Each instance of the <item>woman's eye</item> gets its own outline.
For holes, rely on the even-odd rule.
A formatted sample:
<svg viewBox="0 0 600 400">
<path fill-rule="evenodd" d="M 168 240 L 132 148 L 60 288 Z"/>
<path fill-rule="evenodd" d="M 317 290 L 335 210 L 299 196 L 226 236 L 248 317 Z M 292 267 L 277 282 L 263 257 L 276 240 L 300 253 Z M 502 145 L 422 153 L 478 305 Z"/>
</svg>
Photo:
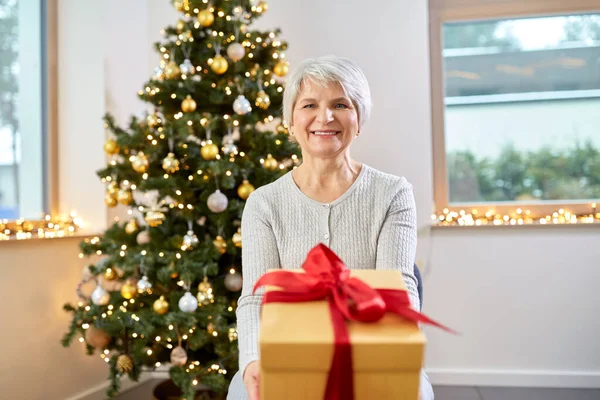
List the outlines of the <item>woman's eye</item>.
<svg viewBox="0 0 600 400">
<path fill-rule="evenodd" d="M 340 109 L 348 108 L 348 106 L 347 105 L 342 103 L 338 103 L 337 105 L 336 103 L 336 108 L 342 108 Z"/>
<path fill-rule="evenodd" d="M 306 104 L 306 105 L 302 107 L 304 108 L 313 108 L 314 106 L 314 104 Z"/>
</svg>

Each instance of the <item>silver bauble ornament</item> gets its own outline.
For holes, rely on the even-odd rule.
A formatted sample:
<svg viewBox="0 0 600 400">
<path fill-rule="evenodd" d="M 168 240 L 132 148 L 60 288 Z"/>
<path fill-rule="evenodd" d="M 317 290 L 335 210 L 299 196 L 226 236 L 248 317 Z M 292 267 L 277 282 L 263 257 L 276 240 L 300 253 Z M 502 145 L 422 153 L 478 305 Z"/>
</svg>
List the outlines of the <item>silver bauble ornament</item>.
<svg viewBox="0 0 600 400">
<path fill-rule="evenodd" d="M 243 281 L 242 278 L 241 274 L 237 273 L 232 273 L 234 274 L 229 274 L 225 277 L 224 282 L 226 288 L 231 291 L 234 292 L 241 290 Z"/>
<path fill-rule="evenodd" d="M 236 99 L 233 104 L 233 110 L 239 115 L 244 115 L 252 111 L 252 108 L 249 101 L 245 97 L 244 95 L 239 95 Z"/>
<path fill-rule="evenodd" d="M 164 78 L 164 70 L 160 67 L 156 67 L 154 70 L 153 75 L 153 79 L 158 81 L 162 81 Z"/>
<path fill-rule="evenodd" d="M 139 292 L 146 292 L 153 288 L 151 282 L 149 282 L 148 277 L 144 275 L 137 283 L 137 288 Z"/>
<path fill-rule="evenodd" d="M 233 43 L 228 46 L 227 50 L 227 54 L 230 59 L 235 62 L 236 62 L 242 59 L 245 55 L 245 50 L 243 46 L 239 43 Z"/>
<path fill-rule="evenodd" d="M 109 293 L 105 290 L 99 285 L 98 285 L 92 293 L 91 295 L 91 299 L 94 304 L 97 305 L 103 306 L 108 304 L 110 299 L 110 297 Z"/>
<path fill-rule="evenodd" d="M 82 271 L 82 280 L 84 281 L 88 281 L 93 275 L 89 267 L 89 265 L 87 266 L 85 266 Z"/>
<path fill-rule="evenodd" d="M 238 150 L 237 146 L 232 142 L 228 142 L 224 144 L 223 149 L 223 153 L 227 155 L 232 154 L 237 154 Z"/>
<path fill-rule="evenodd" d="M 220 190 L 217 190 L 209 196 L 207 200 L 207 204 L 209 209 L 214 213 L 218 213 L 222 212 L 226 210 L 228 205 L 228 200 L 227 196 L 223 194 Z"/>
<path fill-rule="evenodd" d="M 195 72 L 195 68 L 194 66 L 189 59 L 186 58 L 184 61 L 179 67 L 182 74 L 190 75 L 194 73 Z"/>
<path fill-rule="evenodd" d="M 186 292 L 182 298 L 180 299 L 178 304 L 181 311 L 187 312 L 190 313 L 194 312 L 197 308 L 198 306 L 198 302 L 196 298 L 189 292 Z"/>
<path fill-rule="evenodd" d="M 188 230 L 186 234 L 183 239 L 182 250 L 186 250 L 193 247 L 199 243 L 199 240 L 192 230 Z"/>
</svg>

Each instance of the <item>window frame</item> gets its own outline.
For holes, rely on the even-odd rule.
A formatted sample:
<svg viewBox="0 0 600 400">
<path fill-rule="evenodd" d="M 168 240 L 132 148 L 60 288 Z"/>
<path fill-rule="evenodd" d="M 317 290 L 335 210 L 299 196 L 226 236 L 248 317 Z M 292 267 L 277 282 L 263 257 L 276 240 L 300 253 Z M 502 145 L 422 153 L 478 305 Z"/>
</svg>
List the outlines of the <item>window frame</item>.
<svg viewBox="0 0 600 400">
<path fill-rule="evenodd" d="M 463 210 L 468 213 L 476 210 L 481 216 L 489 211 L 503 215 L 513 213 L 518 209 L 531 211 L 531 218 L 541 218 L 562 209 L 574 214 L 596 213 L 594 200 L 576 201 L 513 202 L 499 203 L 490 202 L 482 203 L 467 203 L 449 206 L 449 186 L 447 174 L 444 112 L 445 114 L 442 45 L 443 24 L 449 22 L 461 22 L 513 18 L 536 17 L 568 14 L 573 13 L 600 13 L 600 5 L 597 0 L 573 0 L 567 4 L 561 0 L 530 0 L 526 2 L 519 0 L 429 0 L 429 23 L 431 102 L 432 133 L 433 188 L 435 213 L 440 214 L 444 210 L 459 212 Z"/>
<path fill-rule="evenodd" d="M 58 0 L 39 0 L 41 19 L 40 33 L 41 37 L 41 59 L 42 63 L 40 92 L 42 97 L 41 134 L 42 158 L 41 162 L 42 168 L 42 186 L 41 191 L 42 197 L 41 202 L 44 214 L 53 217 L 58 215 L 59 207 L 59 161 L 58 138 L 58 31 Z M 0 221 L 0 225 L 12 232 L 23 230 L 23 219 L 14 220 Z M 30 227 L 36 228 L 44 226 L 47 222 L 41 214 L 38 219 L 25 219 Z"/>
<path fill-rule="evenodd" d="M 59 152 L 58 145 L 59 141 L 58 132 L 58 104 L 59 100 L 58 91 L 58 0 L 41 0 L 42 6 L 42 13 L 45 17 L 43 20 L 42 33 L 46 37 L 43 55 L 44 63 L 42 92 L 45 99 L 43 106 L 44 151 L 44 157 L 43 161 L 44 173 L 43 203 L 46 213 L 52 216 L 58 215 L 59 211 Z"/>
</svg>

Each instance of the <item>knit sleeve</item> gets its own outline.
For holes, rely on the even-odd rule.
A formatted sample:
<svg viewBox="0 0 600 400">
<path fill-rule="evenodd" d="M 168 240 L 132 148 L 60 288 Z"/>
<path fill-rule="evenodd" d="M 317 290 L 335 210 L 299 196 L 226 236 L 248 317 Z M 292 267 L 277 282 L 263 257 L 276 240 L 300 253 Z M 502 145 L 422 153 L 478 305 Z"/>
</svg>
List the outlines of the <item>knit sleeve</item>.
<svg viewBox="0 0 600 400">
<path fill-rule="evenodd" d="M 242 266 L 243 286 L 236 312 L 237 320 L 239 355 L 239 368 L 242 375 L 249 363 L 259 359 L 259 348 L 258 343 L 259 333 L 260 311 L 262 294 L 252 294 L 253 288 L 256 282 L 267 270 L 280 268 L 279 256 L 275 237 L 267 216 L 266 204 L 260 197 L 258 191 L 252 193 L 246 202 L 243 213 L 241 225 L 242 245 Z"/>
<path fill-rule="evenodd" d="M 421 307 L 417 289 L 417 280 L 414 273 L 414 264 L 416 256 L 417 237 L 416 228 L 416 207 L 411 184 L 402 178 L 400 187 L 391 202 L 379 234 L 377 245 L 376 269 L 392 269 L 401 271 L 413 308 L 418 311 Z"/>
</svg>

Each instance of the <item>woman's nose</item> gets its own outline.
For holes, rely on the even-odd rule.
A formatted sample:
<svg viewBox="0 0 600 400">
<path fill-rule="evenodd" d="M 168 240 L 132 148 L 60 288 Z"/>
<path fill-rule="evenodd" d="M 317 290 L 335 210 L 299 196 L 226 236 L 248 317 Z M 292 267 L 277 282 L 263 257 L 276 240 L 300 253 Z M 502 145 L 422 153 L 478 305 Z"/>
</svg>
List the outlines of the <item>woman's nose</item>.
<svg viewBox="0 0 600 400">
<path fill-rule="evenodd" d="M 319 112 L 317 118 L 318 118 L 318 122 L 323 123 L 327 123 L 333 120 L 333 111 L 328 107 L 323 107 Z"/>
</svg>

